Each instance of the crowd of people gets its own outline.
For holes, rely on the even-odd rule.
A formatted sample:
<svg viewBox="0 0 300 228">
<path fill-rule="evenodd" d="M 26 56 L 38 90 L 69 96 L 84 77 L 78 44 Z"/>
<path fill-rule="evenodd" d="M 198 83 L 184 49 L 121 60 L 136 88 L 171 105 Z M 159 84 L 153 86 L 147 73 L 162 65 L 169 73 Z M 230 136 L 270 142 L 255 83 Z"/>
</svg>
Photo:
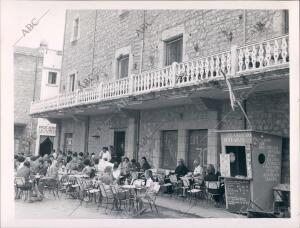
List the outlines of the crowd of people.
<svg viewBox="0 0 300 228">
<path fill-rule="evenodd" d="M 86 176 L 92 179 L 96 174 L 100 176 L 100 180 L 107 185 L 125 183 L 129 183 L 131 180 L 131 172 L 137 172 L 142 173 L 151 168 L 151 167 L 146 158 L 147 157 L 142 157 L 140 163 L 134 159 L 129 160 L 129 158 L 123 155 L 121 162 L 119 163 L 113 159 L 111 153 L 108 149 L 108 147 L 103 147 L 101 151 L 98 154 L 85 152 L 86 153 L 80 152 L 80 153 L 69 151 L 65 153 L 61 151 L 57 152 L 53 151 L 50 155 L 46 154 L 43 156 L 38 155 L 36 156 L 25 156 L 22 154 L 15 155 L 14 163 L 15 169 L 15 176 L 24 178 L 26 187 L 30 189 L 29 193 L 28 202 L 33 202 L 32 196 L 37 196 L 37 200 L 43 200 L 44 186 L 46 185 L 51 181 L 59 181 L 59 174 L 66 173 L 78 173 Z M 20 198 L 19 192 L 17 192 L 16 199 Z M 38 176 L 38 182 L 36 180 Z"/>
<path fill-rule="evenodd" d="M 26 187 L 30 189 L 28 200 L 28 202 L 33 202 L 31 196 L 36 196 L 38 200 L 43 200 L 44 188 L 51 181 L 58 181 L 61 173 L 77 173 L 84 175 L 89 178 L 93 178 L 97 175 L 103 183 L 107 185 L 118 184 L 127 184 L 132 183 L 132 180 L 138 178 L 138 176 L 134 177 L 135 173 L 145 173 L 144 177 L 146 186 L 151 186 L 154 179 L 151 171 L 151 167 L 146 158 L 142 156 L 140 164 L 136 159 L 130 159 L 124 155 L 119 164 L 113 157 L 108 147 L 104 147 L 97 154 L 93 153 L 83 152 L 78 153 L 70 151 L 64 152 L 61 151 L 57 152 L 53 151 L 50 155 L 46 154 L 43 156 L 25 156 L 21 154 L 15 156 L 15 176 L 24 178 Z M 192 186 L 195 182 L 200 185 L 204 185 L 206 181 L 219 181 L 220 172 L 215 170 L 214 166 L 210 164 L 206 167 L 202 167 L 199 160 L 197 158 L 193 164 L 194 168 L 190 173 L 190 171 L 185 164 L 183 159 L 179 159 L 178 164 L 174 171 L 169 173 L 166 177 L 176 174 L 177 179 L 188 176 Z M 16 200 L 20 197 L 19 192 L 16 193 Z M 221 199 L 217 198 L 214 200 L 218 201 Z M 223 192 L 221 187 L 221 193 Z"/>
</svg>

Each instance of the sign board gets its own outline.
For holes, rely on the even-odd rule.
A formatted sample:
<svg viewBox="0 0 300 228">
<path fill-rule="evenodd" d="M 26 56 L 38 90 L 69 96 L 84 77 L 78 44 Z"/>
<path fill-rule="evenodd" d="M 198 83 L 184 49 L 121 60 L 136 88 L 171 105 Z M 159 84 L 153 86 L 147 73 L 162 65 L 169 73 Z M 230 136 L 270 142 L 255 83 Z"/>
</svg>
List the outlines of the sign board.
<svg viewBox="0 0 300 228">
<path fill-rule="evenodd" d="M 225 177 L 229 177 L 231 176 L 230 169 L 230 156 L 229 154 L 225 154 L 221 153 L 220 156 L 220 166 L 221 176 Z"/>
<path fill-rule="evenodd" d="M 232 178 L 225 178 L 225 185 L 226 203 L 226 207 L 230 212 L 243 213 L 247 213 L 247 211 L 250 201 L 250 180 L 246 179 Z"/>
</svg>

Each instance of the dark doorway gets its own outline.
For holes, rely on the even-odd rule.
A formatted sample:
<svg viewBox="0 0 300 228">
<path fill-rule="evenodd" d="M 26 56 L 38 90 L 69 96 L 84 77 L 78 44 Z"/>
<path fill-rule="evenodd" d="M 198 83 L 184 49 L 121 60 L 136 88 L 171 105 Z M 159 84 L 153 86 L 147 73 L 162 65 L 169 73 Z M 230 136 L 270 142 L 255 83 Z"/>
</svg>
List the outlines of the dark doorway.
<svg viewBox="0 0 300 228">
<path fill-rule="evenodd" d="M 45 156 L 43 155 L 47 154 L 49 155 L 51 152 L 53 148 L 53 144 L 49 137 L 45 138 L 47 139 L 44 139 L 42 143 L 40 144 L 39 151 L 40 156 Z"/>
<path fill-rule="evenodd" d="M 229 154 L 230 154 L 230 168 L 231 176 L 247 176 L 246 153 L 245 155 L 245 146 L 226 146 L 226 153 Z"/>
<path fill-rule="evenodd" d="M 207 166 L 207 137 L 208 131 L 205 129 L 201 130 L 190 130 L 189 133 L 188 155 L 188 159 L 187 166 L 188 164 L 188 169 L 192 171 L 195 168 L 193 163 L 195 159 L 199 160 L 200 164 L 203 168 Z"/>
<path fill-rule="evenodd" d="M 175 169 L 177 165 L 177 161 L 178 141 L 178 131 L 174 130 L 169 130 L 171 131 L 163 131 L 162 137 L 163 137 L 162 159 L 162 168 L 167 169 Z"/>
<path fill-rule="evenodd" d="M 114 134 L 114 141 L 115 155 L 112 155 L 114 163 L 115 162 L 116 162 L 120 163 L 121 161 L 122 156 L 124 156 L 125 152 L 125 131 L 115 131 Z"/>
</svg>

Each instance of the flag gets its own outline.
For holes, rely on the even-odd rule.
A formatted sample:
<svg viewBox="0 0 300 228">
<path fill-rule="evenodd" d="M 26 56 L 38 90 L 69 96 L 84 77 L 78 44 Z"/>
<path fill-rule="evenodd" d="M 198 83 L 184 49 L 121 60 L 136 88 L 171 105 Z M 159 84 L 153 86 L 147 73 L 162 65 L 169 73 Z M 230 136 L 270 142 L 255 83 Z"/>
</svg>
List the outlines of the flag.
<svg viewBox="0 0 300 228">
<path fill-rule="evenodd" d="M 231 107 L 234 112 L 235 108 L 235 107 L 237 103 L 237 101 L 232 89 L 231 85 L 228 79 L 223 71 L 221 71 L 225 79 L 225 81 L 227 85 L 229 93 L 230 99 Z"/>
</svg>

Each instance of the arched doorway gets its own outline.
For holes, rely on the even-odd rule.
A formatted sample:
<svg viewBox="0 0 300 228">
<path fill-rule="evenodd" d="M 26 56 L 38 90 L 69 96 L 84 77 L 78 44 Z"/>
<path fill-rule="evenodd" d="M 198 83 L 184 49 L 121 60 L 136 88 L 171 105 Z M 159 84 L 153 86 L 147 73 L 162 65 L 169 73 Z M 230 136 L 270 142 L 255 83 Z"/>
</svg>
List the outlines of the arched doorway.
<svg viewBox="0 0 300 228">
<path fill-rule="evenodd" d="M 53 148 L 53 140 L 51 140 L 51 136 L 43 136 L 42 138 L 42 135 L 40 141 L 39 154 L 40 156 L 44 156 L 46 154 L 50 154 Z"/>
</svg>

